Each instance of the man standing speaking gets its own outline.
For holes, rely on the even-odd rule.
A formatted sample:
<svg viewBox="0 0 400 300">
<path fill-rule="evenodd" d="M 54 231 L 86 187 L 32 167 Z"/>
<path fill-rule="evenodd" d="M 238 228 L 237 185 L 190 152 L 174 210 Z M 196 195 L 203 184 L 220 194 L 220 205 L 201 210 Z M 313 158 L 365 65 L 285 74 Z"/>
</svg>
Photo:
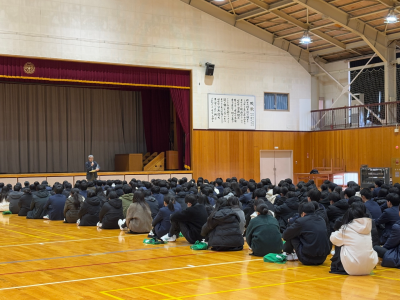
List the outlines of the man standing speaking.
<svg viewBox="0 0 400 300">
<path fill-rule="evenodd" d="M 86 177 L 89 182 L 92 181 L 93 181 L 98 177 L 97 172 L 99 171 L 100 167 L 97 162 L 94 161 L 94 159 L 93 155 L 89 155 L 88 158 L 89 161 L 85 163 L 86 171 L 87 171 L 87 175 Z"/>
</svg>

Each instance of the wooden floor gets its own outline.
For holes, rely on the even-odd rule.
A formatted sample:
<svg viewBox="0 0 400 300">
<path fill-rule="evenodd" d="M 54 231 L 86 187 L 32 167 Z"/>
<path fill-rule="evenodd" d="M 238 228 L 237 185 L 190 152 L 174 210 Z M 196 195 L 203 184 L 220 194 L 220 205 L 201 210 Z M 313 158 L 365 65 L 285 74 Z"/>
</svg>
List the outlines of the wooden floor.
<svg viewBox="0 0 400 300">
<path fill-rule="evenodd" d="M 192 251 L 187 243 L 181 239 L 177 242 L 164 245 L 143 245 L 144 235 L 128 235 L 118 230 L 98 230 L 92 227 L 78 227 L 73 224 L 65 224 L 59 221 L 30 220 L 14 215 L 0 215 L 1 236 L 0 241 L 0 299 L 150 299 L 252 299 L 371 299 L 388 300 L 398 299 L 400 292 L 400 270 L 377 267 L 372 276 L 354 277 L 329 274 L 329 258 L 323 266 L 308 267 L 296 262 L 289 262 L 284 265 L 265 263 L 260 258 L 249 256 L 249 251 L 226 253 L 217 253 L 210 251 Z"/>
</svg>

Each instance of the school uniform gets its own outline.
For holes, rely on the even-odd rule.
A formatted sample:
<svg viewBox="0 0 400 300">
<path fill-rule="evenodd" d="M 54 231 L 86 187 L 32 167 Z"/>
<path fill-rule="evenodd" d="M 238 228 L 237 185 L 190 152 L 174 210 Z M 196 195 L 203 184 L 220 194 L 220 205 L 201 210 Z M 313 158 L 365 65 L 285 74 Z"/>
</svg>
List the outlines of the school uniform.
<svg viewBox="0 0 400 300">
<path fill-rule="evenodd" d="M 381 216 L 382 212 L 379 205 L 373 200 L 371 199 L 364 203 L 366 207 L 372 216 L 372 219 L 377 219 Z"/>
<path fill-rule="evenodd" d="M 252 219 L 249 224 L 246 231 L 246 241 L 249 246 L 253 251 L 253 255 L 258 256 L 264 256 L 270 253 L 281 253 L 283 245 L 280 231 L 280 227 L 278 222 L 275 218 L 270 215 L 259 215 Z"/>
<path fill-rule="evenodd" d="M 65 203 L 64 210 L 64 215 L 66 223 L 76 223 L 79 218 L 79 210 L 81 205 L 82 205 L 84 198 L 80 195 L 78 195 L 78 198 L 80 203 L 77 209 L 74 204 L 74 198 L 71 196 L 68 197 Z"/>
<path fill-rule="evenodd" d="M 49 220 L 63 220 L 64 218 L 64 210 L 66 199 L 65 195 L 60 194 L 57 194 L 50 196 L 44 208 L 46 211 L 47 209 L 47 214 L 49 218 Z"/>
<path fill-rule="evenodd" d="M 50 194 L 45 190 L 40 190 L 33 194 L 33 198 L 30 206 L 30 210 L 27 214 L 27 219 L 42 219 L 45 214 L 44 206 L 45 206 L 49 198 Z"/>
<path fill-rule="evenodd" d="M 79 226 L 96 226 L 99 221 L 99 216 L 101 208 L 101 200 L 96 196 L 90 198 L 86 198 L 82 205 L 81 206 L 78 216 L 80 220 L 80 222 Z"/>
<path fill-rule="evenodd" d="M 400 268 L 400 221 L 397 221 L 392 227 L 391 233 L 385 244 L 384 243 L 383 247 L 386 251 L 383 256 L 382 263 L 383 268 L 384 267 L 393 268 Z"/>
<path fill-rule="evenodd" d="M 170 210 L 168 207 L 164 206 L 159 211 L 157 215 L 153 220 L 152 225 L 154 228 L 154 232 L 157 237 L 160 238 L 167 234 L 169 231 L 171 226 L 170 217 L 175 211 L 176 210 Z"/>
<path fill-rule="evenodd" d="M 109 199 L 102 207 L 99 216 L 99 220 L 102 225 L 101 228 L 104 229 L 119 229 L 118 221 L 124 218 L 123 213 L 123 209 L 122 200 L 117 198 L 118 199 Z"/>
<path fill-rule="evenodd" d="M 295 220 L 293 224 L 289 225 L 283 233 L 282 237 L 286 242 L 283 248 L 286 253 L 292 253 L 295 249 L 298 259 L 305 265 L 319 265 L 323 264 L 327 256 L 330 252 L 330 247 L 325 221 L 319 216 L 315 214 L 308 214 L 303 217 L 300 217 Z"/>
<path fill-rule="evenodd" d="M 27 216 L 28 211 L 29 212 L 33 197 L 32 194 L 30 194 L 24 193 L 21 197 L 18 203 L 19 210 L 18 215 L 19 216 Z"/>
<path fill-rule="evenodd" d="M 286 228 L 288 223 L 289 219 L 295 215 L 298 211 L 299 206 L 299 202 L 297 197 L 293 197 L 286 200 L 283 204 L 279 206 L 275 206 L 275 215 L 280 225 L 280 229 L 282 233 Z"/>
<path fill-rule="evenodd" d="M 399 211 L 399 206 L 392 206 L 392 207 L 385 209 L 381 216 L 377 219 L 375 220 L 376 226 L 382 225 L 386 225 L 380 238 L 381 244 L 385 244 L 390 235 L 392 228 L 392 227 L 396 222 L 400 220 Z"/>
</svg>

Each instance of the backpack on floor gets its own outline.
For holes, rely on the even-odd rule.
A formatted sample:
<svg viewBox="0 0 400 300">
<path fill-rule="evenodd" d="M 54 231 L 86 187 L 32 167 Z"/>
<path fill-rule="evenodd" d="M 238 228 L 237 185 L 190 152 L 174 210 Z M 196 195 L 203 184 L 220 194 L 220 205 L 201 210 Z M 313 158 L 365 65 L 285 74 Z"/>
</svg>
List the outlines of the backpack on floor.
<svg viewBox="0 0 400 300">
<path fill-rule="evenodd" d="M 208 244 L 205 242 L 196 241 L 191 247 L 190 245 L 190 249 L 195 250 L 207 250 L 208 248 Z"/>
<path fill-rule="evenodd" d="M 281 264 L 285 264 L 287 260 L 287 259 L 286 255 L 282 254 L 270 253 L 266 255 L 265 255 L 263 259 L 264 259 L 264 262 L 268 262 Z"/>
</svg>

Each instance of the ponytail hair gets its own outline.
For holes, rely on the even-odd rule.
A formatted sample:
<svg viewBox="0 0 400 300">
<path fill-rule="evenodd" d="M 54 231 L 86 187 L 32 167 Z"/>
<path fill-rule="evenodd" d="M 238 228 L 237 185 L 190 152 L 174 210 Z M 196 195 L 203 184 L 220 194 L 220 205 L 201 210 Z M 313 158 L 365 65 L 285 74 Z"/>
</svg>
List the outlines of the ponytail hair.
<svg viewBox="0 0 400 300">
<path fill-rule="evenodd" d="M 261 215 L 267 215 L 269 211 L 268 208 L 269 207 L 265 204 L 261 204 L 256 207 L 256 211 Z"/>
<path fill-rule="evenodd" d="M 79 189 L 75 188 L 71 190 L 71 194 L 74 201 L 73 204 L 76 210 L 78 210 L 80 207 L 81 203 L 79 199 Z"/>
<path fill-rule="evenodd" d="M 171 211 L 175 211 L 174 205 L 175 201 L 175 198 L 171 195 L 167 195 L 165 196 L 164 197 L 164 201 L 167 205 L 168 209 Z"/>
</svg>

